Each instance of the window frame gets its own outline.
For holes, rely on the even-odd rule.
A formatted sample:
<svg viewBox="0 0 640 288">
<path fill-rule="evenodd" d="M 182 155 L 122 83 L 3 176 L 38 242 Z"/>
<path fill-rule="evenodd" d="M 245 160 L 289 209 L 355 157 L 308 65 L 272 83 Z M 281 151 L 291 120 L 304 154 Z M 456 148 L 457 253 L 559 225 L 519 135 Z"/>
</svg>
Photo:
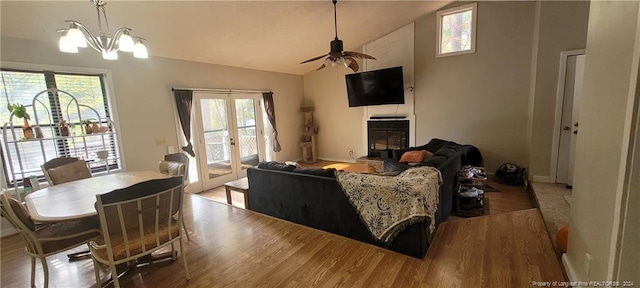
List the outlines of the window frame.
<svg viewBox="0 0 640 288">
<path fill-rule="evenodd" d="M 472 3 L 445 9 L 436 12 L 437 31 L 436 54 L 436 58 L 468 54 L 475 53 L 476 51 L 477 14 L 477 2 Z M 471 11 L 472 15 L 471 24 L 471 32 L 470 49 L 466 50 L 444 53 L 443 54 L 441 50 L 442 44 L 442 32 L 443 24 L 442 26 L 443 17 L 455 14 L 461 13 Z"/>
<path fill-rule="evenodd" d="M 103 83 L 103 91 L 110 118 L 116 131 L 121 131 L 116 102 L 114 91 L 112 72 L 110 70 L 97 68 L 64 66 L 16 62 L 4 61 L 0 61 L 0 68 L 8 70 L 13 70 L 35 72 L 40 72 L 44 73 L 49 72 L 56 74 L 76 74 L 101 75 L 101 80 Z M 127 171 L 124 151 L 123 146 L 123 139 L 120 132 L 113 146 L 118 150 L 120 161 L 119 171 Z M 0 187 L 13 187 L 6 174 L 11 172 L 0 165 L 1 179 Z M 4 151 L 1 152 L 0 157 L 4 160 Z"/>
</svg>

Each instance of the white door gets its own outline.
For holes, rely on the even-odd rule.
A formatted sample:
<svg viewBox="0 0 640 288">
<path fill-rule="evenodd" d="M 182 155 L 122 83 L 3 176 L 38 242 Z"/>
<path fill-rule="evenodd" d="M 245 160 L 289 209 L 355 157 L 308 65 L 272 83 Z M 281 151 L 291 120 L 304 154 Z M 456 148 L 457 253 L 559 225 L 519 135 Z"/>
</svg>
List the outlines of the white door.
<svg viewBox="0 0 640 288">
<path fill-rule="evenodd" d="M 572 186 L 573 175 L 575 159 L 575 150 L 578 136 L 579 124 L 579 104 L 582 96 L 582 92 L 584 73 L 584 65 L 585 55 L 577 55 L 576 58 L 576 69 L 572 113 L 570 147 L 569 160 L 568 177 L 566 186 Z"/>
<path fill-rule="evenodd" d="M 567 57 L 566 64 L 564 90 L 562 106 L 561 126 L 560 131 L 558 151 L 558 159 L 556 173 L 556 183 L 564 183 L 568 186 L 572 186 L 573 162 L 573 148 L 575 148 L 575 142 L 577 133 L 578 117 L 577 109 L 582 89 L 582 84 L 584 65 L 584 54 L 579 55 L 571 55 Z"/>
<path fill-rule="evenodd" d="M 255 166 L 263 159 L 264 151 L 264 142 L 262 120 L 261 98 L 259 94 L 220 94 L 196 92 L 194 96 L 194 102 L 195 129 L 193 138 L 197 139 L 196 152 L 196 159 L 202 191 L 214 188 L 222 185 L 226 182 L 235 180 L 246 176 L 246 169 L 251 166 Z"/>
</svg>

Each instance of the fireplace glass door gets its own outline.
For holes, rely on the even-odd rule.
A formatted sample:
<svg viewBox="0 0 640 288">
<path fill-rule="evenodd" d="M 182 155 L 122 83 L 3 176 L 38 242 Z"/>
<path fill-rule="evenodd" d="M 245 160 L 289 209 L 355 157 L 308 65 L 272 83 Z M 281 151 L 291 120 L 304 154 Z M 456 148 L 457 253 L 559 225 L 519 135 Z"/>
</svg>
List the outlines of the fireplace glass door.
<svg viewBox="0 0 640 288">
<path fill-rule="evenodd" d="M 391 156 L 391 150 L 398 149 L 407 149 L 409 141 L 409 120 L 400 120 L 398 121 L 368 121 L 368 157 L 376 157 L 387 158 Z"/>
</svg>

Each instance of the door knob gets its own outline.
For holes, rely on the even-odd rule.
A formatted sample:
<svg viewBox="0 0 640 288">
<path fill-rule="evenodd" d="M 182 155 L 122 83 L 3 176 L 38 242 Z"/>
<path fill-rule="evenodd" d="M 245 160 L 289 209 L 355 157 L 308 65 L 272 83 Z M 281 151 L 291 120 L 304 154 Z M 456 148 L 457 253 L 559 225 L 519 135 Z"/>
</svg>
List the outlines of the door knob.
<svg viewBox="0 0 640 288">
<path fill-rule="evenodd" d="M 563 126 L 562 129 L 563 130 L 568 131 L 566 130 L 570 130 L 570 127 L 568 126 Z"/>
<path fill-rule="evenodd" d="M 573 125 L 574 127 L 578 127 L 579 125 L 578 121 L 577 123 L 576 121 Z"/>
<path fill-rule="evenodd" d="M 573 130 L 573 134 L 577 134 L 576 135 L 578 134 L 578 130 L 574 131 Z"/>
</svg>

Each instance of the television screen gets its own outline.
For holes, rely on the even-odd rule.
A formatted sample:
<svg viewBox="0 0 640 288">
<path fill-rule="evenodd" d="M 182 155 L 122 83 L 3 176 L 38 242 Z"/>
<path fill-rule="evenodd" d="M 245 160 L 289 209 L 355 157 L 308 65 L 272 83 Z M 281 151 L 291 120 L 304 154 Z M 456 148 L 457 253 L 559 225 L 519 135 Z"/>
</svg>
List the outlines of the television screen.
<svg viewBox="0 0 640 288">
<path fill-rule="evenodd" d="M 396 67 L 345 75 L 349 106 L 352 107 L 374 105 L 397 104 L 404 104 L 404 91 L 402 67 Z"/>
</svg>

